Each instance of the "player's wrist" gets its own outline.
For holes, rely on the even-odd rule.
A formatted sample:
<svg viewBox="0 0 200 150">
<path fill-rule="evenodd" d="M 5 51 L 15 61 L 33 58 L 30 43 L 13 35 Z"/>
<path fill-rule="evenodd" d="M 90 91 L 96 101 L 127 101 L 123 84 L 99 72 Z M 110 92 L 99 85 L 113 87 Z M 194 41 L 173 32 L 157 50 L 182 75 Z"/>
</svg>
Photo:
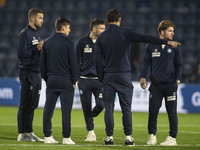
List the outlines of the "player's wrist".
<svg viewBox="0 0 200 150">
<path fill-rule="evenodd" d="M 146 78 L 142 77 L 141 76 L 140 80 L 146 80 Z"/>
</svg>

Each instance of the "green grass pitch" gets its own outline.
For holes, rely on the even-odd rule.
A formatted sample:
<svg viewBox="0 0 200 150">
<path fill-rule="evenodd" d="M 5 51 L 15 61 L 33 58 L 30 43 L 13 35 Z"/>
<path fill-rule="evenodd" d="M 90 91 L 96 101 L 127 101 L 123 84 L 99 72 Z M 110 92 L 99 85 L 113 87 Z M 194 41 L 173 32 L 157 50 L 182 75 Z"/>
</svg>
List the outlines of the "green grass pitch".
<svg viewBox="0 0 200 150">
<path fill-rule="evenodd" d="M 167 115 L 163 113 L 158 115 L 158 127 L 157 138 L 158 144 L 154 146 L 147 146 L 146 143 L 148 135 L 147 129 L 148 113 L 141 113 L 133 112 L 133 136 L 135 140 L 135 146 L 129 147 L 124 145 L 124 137 L 122 122 L 122 116 L 121 112 L 115 112 L 114 115 L 115 119 L 114 138 L 114 146 L 102 146 L 103 140 L 106 137 L 103 113 L 94 119 L 95 129 L 94 128 L 97 138 L 97 142 L 84 142 L 87 132 L 85 128 L 85 124 L 82 111 L 80 110 L 73 110 L 71 117 L 71 127 L 72 125 L 71 138 L 77 144 L 72 146 L 62 145 L 62 134 L 61 113 L 60 109 L 55 109 L 54 115 L 52 121 L 53 128 L 52 129 L 54 138 L 59 141 L 59 144 L 52 144 L 52 145 L 36 142 L 19 142 L 16 140 L 18 135 L 17 130 L 17 115 L 18 107 L 6 107 L 0 106 L 0 150 L 6 150 L 11 149 L 18 150 L 44 150 L 42 149 L 49 150 L 73 150 L 77 149 L 84 150 L 91 150 L 98 149 L 102 150 L 107 149 L 117 149 L 150 150 L 170 150 L 174 149 L 189 150 L 200 150 L 200 114 L 178 114 L 179 122 L 179 131 L 177 139 L 178 146 L 174 147 L 167 147 L 159 146 L 159 143 L 164 141 L 168 135 L 169 129 L 168 120 Z M 41 109 L 36 109 L 34 118 L 33 129 L 35 134 L 43 138 L 43 129 L 42 125 L 43 109 L 39 108 Z"/>
</svg>

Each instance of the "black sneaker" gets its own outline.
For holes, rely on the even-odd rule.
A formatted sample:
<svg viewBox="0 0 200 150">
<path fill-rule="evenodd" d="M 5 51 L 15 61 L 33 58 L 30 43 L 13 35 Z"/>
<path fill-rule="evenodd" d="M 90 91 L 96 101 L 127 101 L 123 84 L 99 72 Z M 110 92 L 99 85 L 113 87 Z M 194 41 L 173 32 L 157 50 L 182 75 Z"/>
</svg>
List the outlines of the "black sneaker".
<svg viewBox="0 0 200 150">
<path fill-rule="evenodd" d="M 109 137 L 106 137 L 104 140 L 103 146 L 104 145 L 113 145 L 114 143 L 114 139 Z"/>
<path fill-rule="evenodd" d="M 127 139 L 126 137 L 125 144 L 126 145 L 134 145 L 134 139 L 132 137 L 128 137 Z"/>
</svg>

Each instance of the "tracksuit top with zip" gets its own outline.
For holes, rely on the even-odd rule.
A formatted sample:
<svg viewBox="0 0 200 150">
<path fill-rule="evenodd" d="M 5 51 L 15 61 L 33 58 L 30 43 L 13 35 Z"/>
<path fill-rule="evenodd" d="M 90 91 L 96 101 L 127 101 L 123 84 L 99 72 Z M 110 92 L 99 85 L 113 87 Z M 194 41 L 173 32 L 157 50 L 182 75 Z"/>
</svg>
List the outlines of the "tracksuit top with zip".
<svg viewBox="0 0 200 150">
<path fill-rule="evenodd" d="M 103 78 L 103 74 L 108 73 L 129 73 L 131 72 L 130 59 L 130 46 L 132 42 L 144 42 L 160 44 L 166 44 L 167 40 L 157 38 L 152 36 L 136 33 L 128 29 L 112 24 L 110 24 L 107 29 L 98 36 L 96 44 L 96 49 L 97 73 L 100 80 Z M 103 67 L 103 62 L 105 65 L 105 67 Z"/>
<path fill-rule="evenodd" d="M 34 29 L 29 25 L 28 25 L 20 32 L 19 36 L 18 49 L 18 57 L 20 61 L 19 66 L 20 69 L 24 69 L 37 72 L 40 72 L 40 52 L 37 48 L 38 43 L 41 41 L 41 40 L 35 29 Z"/>
<path fill-rule="evenodd" d="M 175 84 L 176 80 L 181 80 L 182 68 L 182 56 L 181 51 L 179 46 L 176 48 L 172 48 L 171 46 L 167 45 L 163 48 L 162 49 L 162 45 L 154 44 L 148 44 L 146 48 L 142 66 L 141 77 L 142 78 L 146 78 L 148 73 L 149 68 L 150 66 L 150 77 L 151 83 L 155 85 L 172 83 L 173 81 Z"/>
<path fill-rule="evenodd" d="M 76 46 L 77 63 L 78 65 L 77 64 L 78 79 L 81 75 L 82 76 L 90 78 L 97 77 L 96 67 L 95 52 L 94 54 L 95 48 L 95 44 L 92 40 L 89 35 L 86 36 L 81 38 L 78 42 Z"/>
<path fill-rule="evenodd" d="M 76 70 L 76 61 L 75 52 L 74 43 L 65 36 L 65 34 L 61 33 L 55 33 L 55 34 L 46 39 L 44 42 L 42 50 L 41 63 L 41 70 L 42 78 L 46 79 L 45 80 L 49 77 L 47 76 L 64 77 L 65 77 L 69 78 L 72 82 L 74 85 L 77 79 Z"/>
</svg>

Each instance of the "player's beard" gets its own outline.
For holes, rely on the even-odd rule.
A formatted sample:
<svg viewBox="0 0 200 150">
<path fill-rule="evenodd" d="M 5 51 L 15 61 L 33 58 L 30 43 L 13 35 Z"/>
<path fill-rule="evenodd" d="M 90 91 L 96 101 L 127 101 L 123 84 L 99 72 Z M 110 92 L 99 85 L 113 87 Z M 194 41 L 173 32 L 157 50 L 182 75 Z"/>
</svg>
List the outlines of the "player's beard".
<svg viewBox="0 0 200 150">
<path fill-rule="evenodd" d="M 166 33 L 164 33 L 164 39 L 171 41 L 173 40 L 173 35 L 171 38 L 169 34 L 168 37 Z"/>
<path fill-rule="evenodd" d="M 36 28 L 40 28 L 42 26 L 38 26 L 37 22 L 35 20 L 34 24 Z"/>
<path fill-rule="evenodd" d="M 36 24 L 34 24 L 36 28 L 40 28 L 41 27 Z"/>
<path fill-rule="evenodd" d="M 172 38 L 165 35 L 164 34 L 164 39 L 171 41 L 172 41 Z"/>
<path fill-rule="evenodd" d="M 172 41 L 174 39 L 172 38 L 168 37 L 170 38 L 164 38 L 167 40 Z"/>
<path fill-rule="evenodd" d="M 95 35 L 94 33 L 96 40 L 99 34 L 95 33 Z"/>
</svg>

